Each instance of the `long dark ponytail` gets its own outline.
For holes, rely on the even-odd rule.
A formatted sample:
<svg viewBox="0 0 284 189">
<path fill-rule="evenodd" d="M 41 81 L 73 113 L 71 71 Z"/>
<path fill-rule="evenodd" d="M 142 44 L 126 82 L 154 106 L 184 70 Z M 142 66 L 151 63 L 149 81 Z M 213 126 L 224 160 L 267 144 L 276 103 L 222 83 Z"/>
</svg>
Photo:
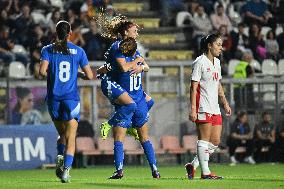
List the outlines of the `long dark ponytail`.
<svg viewBox="0 0 284 189">
<path fill-rule="evenodd" d="M 68 33 L 69 34 L 71 30 L 71 28 L 70 24 L 66 21 L 62 20 L 64 21 L 59 21 L 56 25 L 56 31 L 58 39 L 55 43 L 53 49 L 54 52 L 59 52 L 65 54 L 65 55 L 70 54 L 70 52 L 67 46 Z"/>
</svg>

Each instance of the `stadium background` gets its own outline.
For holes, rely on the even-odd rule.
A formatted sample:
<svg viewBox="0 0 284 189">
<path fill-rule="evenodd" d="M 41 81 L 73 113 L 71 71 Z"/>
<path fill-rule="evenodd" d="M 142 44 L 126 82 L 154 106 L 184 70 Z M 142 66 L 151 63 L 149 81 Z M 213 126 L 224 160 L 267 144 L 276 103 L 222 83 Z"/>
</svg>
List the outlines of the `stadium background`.
<svg viewBox="0 0 284 189">
<path fill-rule="evenodd" d="M 234 0 L 228 1 L 223 0 L 193 1 L 171 0 L 159 1 L 137 0 L 133 1 L 125 0 L 102 1 L 96 0 L 72 0 L 68 1 L 60 0 L 22 0 L 18 1 L 4 0 L 0 3 L 1 16 L 0 21 L 0 48 L 0 66 L 1 70 L 0 87 L 0 117 L 1 125 L 19 125 L 24 129 L 25 125 L 37 125 L 46 124 L 50 126 L 50 119 L 44 103 L 45 89 L 45 81 L 41 79 L 38 73 L 39 55 L 41 47 L 54 40 L 54 26 L 59 19 L 65 19 L 72 23 L 73 33 L 71 40 L 85 49 L 94 71 L 103 63 L 103 54 L 109 46 L 110 41 L 100 36 L 100 28 L 94 23 L 94 19 L 98 14 L 100 7 L 104 7 L 105 12 L 111 17 L 117 14 L 123 14 L 140 26 L 139 49 L 146 58 L 151 68 L 144 78 L 144 89 L 155 99 L 155 105 L 150 114 L 150 133 L 157 142 L 158 148 L 164 148 L 160 145 L 163 136 L 175 136 L 169 140 L 171 144 L 177 138 L 180 154 L 187 154 L 187 150 L 195 153 L 191 146 L 186 150 L 182 149 L 188 144 L 192 146 L 193 141 L 182 140 L 184 135 L 196 135 L 195 127 L 188 119 L 188 109 L 191 66 L 192 62 L 198 53 L 198 37 L 207 35 L 213 32 L 221 32 L 224 41 L 228 44 L 234 33 L 238 33 L 238 23 L 245 23 L 245 33 L 248 37 L 251 33 L 249 28 L 251 23 L 243 17 L 242 7 L 249 1 Z M 249 45 L 254 55 L 253 67 L 261 72 L 248 79 L 233 79 L 234 68 L 241 58 L 237 56 L 231 43 L 231 49 L 226 49 L 221 58 L 222 62 L 223 82 L 227 97 L 233 109 L 233 116 L 229 118 L 223 116 L 224 126 L 221 147 L 226 149 L 226 140 L 229 133 L 230 124 L 234 121 L 237 112 L 234 99 L 234 84 L 248 84 L 253 84 L 253 93 L 245 93 L 246 96 L 254 95 L 255 106 L 251 106 L 246 97 L 240 102 L 239 109 L 249 111 L 249 122 L 252 129 L 260 120 L 261 113 L 265 110 L 270 112 L 273 117 L 273 122 L 279 131 L 282 126 L 282 111 L 284 102 L 283 55 L 284 49 L 283 45 L 284 35 L 282 27 L 283 21 L 283 1 L 265 1 L 273 17 L 272 21 L 259 27 L 265 48 L 266 35 L 271 29 L 276 33 L 279 49 L 276 57 L 268 54 L 264 57 Z M 91 136 L 97 149 L 99 140 L 99 125 L 111 115 L 112 108 L 100 91 L 99 80 L 89 82 L 79 81 L 81 101 L 81 115 L 84 125 L 77 135 L 84 136 Z M 16 102 L 23 97 L 23 88 L 29 88 L 32 94 L 33 103 L 23 115 L 21 120 L 14 120 Z M 230 26 L 227 33 L 219 30 L 212 22 L 212 15 L 220 2 L 224 6 L 224 12 L 229 18 Z M 160 162 L 181 162 L 189 160 L 192 156 L 177 156 L 175 151 L 171 156 L 161 155 Z M 224 149 L 216 156 L 215 161 L 228 162 L 228 155 Z M 203 21 L 195 17 L 200 4 L 204 8 Z M 110 165 L 111 161 L 103 161 L 104 158 L 97 157 L 88 163 L 106 163 Z M 129 162 L 140 163 L 140 160 L 129 158 Z M 95 135 L 90 134 L 88 124 L 94 131 Z M 53 163 L 52 157 L 44 163 Z M 4 143 L 1 142 L 4 155 Z M 17 131 L 17 126 L 13 127 Z"/>
</svg>

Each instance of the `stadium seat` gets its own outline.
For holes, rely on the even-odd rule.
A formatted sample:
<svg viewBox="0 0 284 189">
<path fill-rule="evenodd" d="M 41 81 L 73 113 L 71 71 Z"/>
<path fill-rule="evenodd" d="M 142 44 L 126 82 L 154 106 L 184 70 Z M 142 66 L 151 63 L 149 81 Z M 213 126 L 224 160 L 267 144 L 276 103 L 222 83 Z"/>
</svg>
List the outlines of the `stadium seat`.
<svg viewBox="0 0 284 189">
<path fill-rule="evenodd" d="M 228 67 L 228 73 L 229 75 L 233 75 L 235 71 L 235 67 L 239 64 L 240 60 L 235 59 L 231 59 L 229 62 Z"/>
<path fill-rule="evenodd" d="M 271 59 L 265 59 L 264 61 L 263 59 L 262 66 L 262 73 L 265 75 L 277 75 L 278 73 L 278 69 L 277 65 L 275 61 Z"/>
<path fill-rule="evenodd" d="M 277 36 L 283 32 L 283 28 L 281 26 L 277 26 L 275 33 L 276 35 Z"/>
<path fill-rule="evenodd" d="M 271 28 L 267 26 L 263 26 L 261 29 L 261 33 L 264 37 L 264 41 L 266 39 L 266 35 L 268 32 L 269 30 L 270 32 Z"/>
<path fill-rule="evenodd" d="M 260 71 L 263 70 L 261 68 L 261 64 L 255 59 L 254 59 L 251 61 L 251 65 L 256 69 Z"/>
<path fill-rule="evenodd" d="M 274 92 L 276 89 L 276 85 L 274 84 L 263 84 L 262 87 L 262 91 L 265 92 Z M 274 77 L 272 76 L 266 76 L 263 78 L 269 80 L 273 81 L 274 79 Z"/>
<path fill-rule="evenodd" d="M 88 157 L 91 156 L 99 155 L 101 154 L 100 151 L 95 148 L 95 146 L 94 141 L 92 137 L 77 137 L 76 140 L 76 149 L 75 154 L 78 160 L 78 164 L 81 166 L 86 167 L 88 166 Z"/>
<path fill-rule="evenodd" d="M 183 148 L 187 150 L 190 153 L 196 154 L 194 153 L 196 153 L 196 149 L 197 141 L 198 139 L 196 135 L 184 135 L 183 138 Z"/>
<path fill-rule="evenodd" d="M 178 12 L 176 18 L 176 26 L 178 27 L 182 27 L 186 26 L 184 23 L 185 20 L 193 18 L 192 17 L 192 16 L 189 12 L 185 11 L 180 11 L 182 12 Z"/>
<path fill-rule="evenodd" d="M 283 75 L 284 73 L 284 59 L 280 59 L 278 62 L 278 74 Z"/>
<path fill-rule="evenodd" d="M 16 78 L 21 79 L 25 78 L 26 74 L 26 69 L 23 63 L 16 61 L 14 61 L 10 63 L 9 68 L 9 77 L 12 78 Z"/>
<path fill-rule="evenodd" d="M 134 137 L 126 136 L 124 142 L 124 148 L 125 154 L 130 155 L 140 155 L 144 154 L 144 152 L 141 148 L 141 146 L 139 142 L 134 139 Z"/>
<path fill-rule="evenodd" d="M 106 138 L 104 141 L 102 138 L 98 138 L 97 141 L 97 148 L 103 156 L 104 155 L 113 155 L 114 139 L 109 137 L 110 138 Z"/>
<path fill-rule="evenodd" d="M 26 49 L 21 45 L 19 44 L 15 44 L 13 49 L 12 50 L 13 53 L 26 54 L 27 55 L 28 54 Z"/>
<path fill-rule="evenodd" d="M 167 153 L 176 154 L 185 154 L 186 152 L 186 150 L 180 146 L 179 140 L 177 136 L 169 136 L 166 135 L 161 137 L 161 143 L 162 149 L 164 149 Z"/>
<path fill-rule="evenodd" d="M 149 137 L 154 149 L 156 154 L 164 154 L 165 152 L 165 150 L 160 148 L 159 143 L 156 137 L 155 136 L 151 136 Z"/>
</svg>

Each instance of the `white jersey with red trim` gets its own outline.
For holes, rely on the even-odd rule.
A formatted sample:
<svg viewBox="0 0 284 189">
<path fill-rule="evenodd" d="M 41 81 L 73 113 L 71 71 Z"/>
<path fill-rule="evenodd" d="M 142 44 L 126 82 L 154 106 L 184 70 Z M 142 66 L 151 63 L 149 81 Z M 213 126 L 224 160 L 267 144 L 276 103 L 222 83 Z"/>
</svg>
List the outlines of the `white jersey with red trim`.
<svg viewBox="0 0 284 189">
<path fill-rule="evenodd" d="M 204 54 L 198 57 L 197 57 L 195 61 L 193 62 L 191 80 L 199 82 L 196 98 L 196 108 L 197 112 L 206 112 L 212 114 L 221 114 L 219 105 L 218 100 L 218 94 L 219 80 L 222 78 L 221 73 L 220 59 L 214 57 L 214 65 Z"/>
</svg>

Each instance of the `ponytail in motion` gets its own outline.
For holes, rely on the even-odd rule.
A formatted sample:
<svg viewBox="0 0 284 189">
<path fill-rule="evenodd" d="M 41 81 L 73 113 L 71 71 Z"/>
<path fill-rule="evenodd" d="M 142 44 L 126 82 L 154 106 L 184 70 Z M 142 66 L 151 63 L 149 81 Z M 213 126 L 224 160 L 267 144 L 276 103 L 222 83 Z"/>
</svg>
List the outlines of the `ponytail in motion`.
<svg viewBox="0 0 284 189">
<path fill-rule="evenodd" d="M 66 21 L 62 20 L 64 21 L 59 21 L 56 25 L 56 31 L 58 39 L 55 43 L 53 47 L 53 51 L 55 52 L 59 52 L 66 55 L 71 53 L 69 51 L 69 50 L 67 46 L 67 42 L 68 36 L 71 30 L 71 28 L 70 24 Z"/>
</svg>

